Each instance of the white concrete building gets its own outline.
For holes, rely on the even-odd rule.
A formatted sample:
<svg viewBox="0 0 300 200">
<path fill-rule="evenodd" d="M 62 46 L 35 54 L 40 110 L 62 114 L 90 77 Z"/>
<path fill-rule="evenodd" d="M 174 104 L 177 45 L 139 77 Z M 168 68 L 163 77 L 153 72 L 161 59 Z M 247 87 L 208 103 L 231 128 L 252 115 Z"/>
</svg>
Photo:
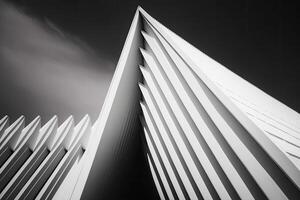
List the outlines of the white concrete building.
<svg viewBox="0 0 300 200">
<path fill-rule="evenodd" d="M 145 12 L 142 8 L 138 8 L 134 17 L 113 78 L 98 120 L 91 126 L 88 115 L 75 128 L 72 116 L 58 128 L 56 116 L 40 129 L 40 118 L 36 119 L 24 128 L 24 116 L 8 127 L 8 118 L 4 117 L 0 123 L 1 174 L 0 185 L 0 199 L 81 199 L 112 199 L 126 195 L 117 194 L 119 188 L 130 188 L 134 177 L 136 155 L 142 145 L 144 152 L 144 160 L 147 164 L 147 168 L 153 179 L 148 183 L 155 185 L 158 196 L 162 199 L 298 199 L 300 195 L 300 115 L 291 109 L 232 72 L 191 45 L 165 27 Z"/>
</svg>

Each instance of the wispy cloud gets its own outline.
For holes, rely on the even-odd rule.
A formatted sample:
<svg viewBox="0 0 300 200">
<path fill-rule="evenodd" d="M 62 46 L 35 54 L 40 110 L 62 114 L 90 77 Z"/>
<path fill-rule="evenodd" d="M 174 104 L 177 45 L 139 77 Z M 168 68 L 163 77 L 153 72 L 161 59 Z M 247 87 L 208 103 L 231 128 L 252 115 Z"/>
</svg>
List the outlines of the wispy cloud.
<svg viewBox="0 0 300 200">
<path fill-rule="evenodd" d="M 114 64 L 108 60 L 97 55 L 85 44 L 79 40 L 66 34 L 49 21 L 44 23 L 33 18 L 25 14 L 11 5 L 1 2 L 0 7 L 0 88 L 1 93 L 0 106 L 0 115 L 9 114 L 14 118 L 23 113 L 31 119 L 39 113 L 45 120 L 49 119 L 51 115 L 56 114 L 64 120 L 69 114 L 73 114 L 77 120 L 87 113 L 95 120 L 99 113 L 113 73 L 112 69 Z"/>
</svg>

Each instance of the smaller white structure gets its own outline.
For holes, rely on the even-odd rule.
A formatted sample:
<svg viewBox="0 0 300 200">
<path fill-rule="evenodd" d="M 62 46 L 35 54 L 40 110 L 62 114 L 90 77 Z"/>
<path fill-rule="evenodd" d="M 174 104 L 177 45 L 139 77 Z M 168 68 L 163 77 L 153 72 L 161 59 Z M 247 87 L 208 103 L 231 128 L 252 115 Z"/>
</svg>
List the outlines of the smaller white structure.
<svg viewBox="0 0 300 200">
<path fill-rule="evenodd" d="M 25 127 L 25 118 L 22 116 L 10 125 L 8 116 L 6 116 L 0 120 L 0 153 L 0 199 L 54 199 L 58 189 L 66 181 L 71 178 L 68 174 L 72 173 L 84 155 L 85 150 L 91 134 L 91 124 L 89 116 L 86 116 L 75 126 L 72 115 L 63 123 L 58 127 L 58 118 L 55 116 L 41 127 L 41 120 L 39 116 Z M 73 191 L 74 185 L 69 185 L 72 191 L 64 190 L 65 197 L 68 193 Z"/>
</svg>

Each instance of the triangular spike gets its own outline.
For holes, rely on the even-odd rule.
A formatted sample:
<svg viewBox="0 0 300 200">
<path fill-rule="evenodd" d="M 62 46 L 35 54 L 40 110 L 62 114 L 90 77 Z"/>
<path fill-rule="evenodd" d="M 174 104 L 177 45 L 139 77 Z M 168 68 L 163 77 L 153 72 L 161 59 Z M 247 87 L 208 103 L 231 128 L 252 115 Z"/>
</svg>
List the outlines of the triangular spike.
<svg viewBox="0 0 300 200">
<path fill-rule="evenodd" d="M 64 135 L 65 137 L 65 134 L 64 134 L 66 131 L 69 132 L 73 125 L 74 121 L 74 120 L 73 116 L 69 116 L 59 127 L 56 134 L 55 133 L 53 139 L 49 140 L 48 147 L 51 151 L 52 149 L 60 140 Z"/>
<path fill-rule="evenodd" d="M 87 123 L 86 122 L 86 127 L 85 129 L 82 138 L 83 136 L 81 143 L 83 149 L 86 149 L 88 145 L 90 138 L 92 130 L 91 121 L 89 116 L 89 119 Z"/>
<path fill-rule="evenodd" d="M 69 131 L 67 132 L 65 138 L 64 136 L 63 145 L 67 150 L 67 147 L 69 144 L 75 131 L 75 125 L 74 118 L 71 125 L 70 123 Z"/>
<path fill-rule="evenodd" d="M 11 146 L 11 147 L 14 151 L 18 146 L 27 136 L 27 135 L 31 135 L 38 132 L 40 130 L 41 124 L 41 117 L 39 116 L 37 116 L 34 120 L 23 129 L 22 132 L 19 137 L 12 141 Z"/>
<path fill-rule="evenodd" d="M 0 139 L 0 143 L 3 143 L 5 139 L 6 138 L 7 138 L 10 133 L 14 131 L 14 129 L 18 128 L 23 124 L 24 127 L 24 123 L 25 117 L 23 115 L 21 116 L 12 124 L 5 130 L 3 135 L 2 135 Z"/>
<path fill-rule="evenodd" d="M 11 126 L 6 129 L 4 134 L 2 138 L 1 137 L 0 148 L 1 149 L 5 146 L 15 142 L 19 137 L 20 136 L 25 125 L 25 120 L 24 116 L 19 117 Z"/>
<path fill-rule="evenodd" d="M 57 123 L 58 119 L 56 115 L 55 115 L 40 129 L 39 133 L 34 135 L 30 140 L 28 144 L 29 148 L 33 151 L 39 144 L 49 131 L 57 130 Z"/>
<path fill-rule="evenodd" d="M 81 132 L 86 130 L 87 125 L 91 126 L 90 125 L 90 117 L 87 115 L 85 115 L 79 123 L 75 126 L 74 131 L 70 136 L 66 141 L 66 149 L 69 149 L 74 143 L 77 139 L 79 137 L 80 137 Z"/>
</svg>

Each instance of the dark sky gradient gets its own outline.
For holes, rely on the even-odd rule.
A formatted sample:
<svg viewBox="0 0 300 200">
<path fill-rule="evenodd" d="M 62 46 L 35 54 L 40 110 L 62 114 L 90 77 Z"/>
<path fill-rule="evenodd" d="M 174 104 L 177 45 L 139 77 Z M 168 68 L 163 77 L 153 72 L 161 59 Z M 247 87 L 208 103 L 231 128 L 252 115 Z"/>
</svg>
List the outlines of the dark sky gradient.
<svg viewBox="0 0 300 200">
<path fill-rule="evenodd" d="M 126 0 L 111 0 L 107 1 L 93 0 L 79 0 L 75 1 L 67 0 L 13 0 L 14 5 L 40 21 L 53 24 L 61 30 L 80 39 L 94 50 L 98 56 L 114 64 L 107 66 L 99 64 L 98 73 L 102 73 L 102 68 L 114 69 L 121 51 L 132 19 L 137 6 L 141 5 L 148 13 L 174 32 L 199 49 L 258 87 L 295 110 L 300 112 L 300 83 L 299 79 L 300 69 L 300 27 L 300 17 L 299 6 L 289 1 L 275 0 L 271 1 L 251 0 L 236 0 L 232 1 L 216 0 L 178 1 L 156 0 L 146 1 Z"/>
<path fill-rule="evenodd" d="M 12 122 L 22 114 L 26 116 L 26 124 L 38 115 L 41 115 L 43 123 L 47 122 L 53 115 L 58 115 L 60 123 L 62 122 L 70 115 L 74 116 L 77 123 L 84 115 L 88 113 L 94 121 L 98 116 L 112 76 L 114 63 L 98 55 L 85 43 L 72 35 L 67 34 L 57 28 L 50 22 L 45 23 L 28 16 L 11 5 L 0 3 L 0 88 L 1 92 L 0 105 L 0 111 L 1 115 L 8 114 Z"/>
</svg>

